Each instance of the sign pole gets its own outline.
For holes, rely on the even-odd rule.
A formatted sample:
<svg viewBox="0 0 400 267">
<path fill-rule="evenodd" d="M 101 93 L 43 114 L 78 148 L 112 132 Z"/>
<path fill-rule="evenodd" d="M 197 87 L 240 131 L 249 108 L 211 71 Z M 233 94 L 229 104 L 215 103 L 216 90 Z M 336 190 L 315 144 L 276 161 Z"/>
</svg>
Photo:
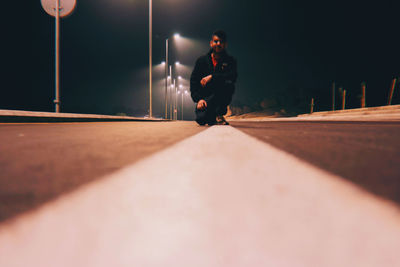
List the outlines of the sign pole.
<svg viewBox="0 0 400 267">
<path fill-rule="evenodd" d="M 76 5 L 76 0 L 41 0 L 41 4 L 46 13 L 55 18 L 55 99 L 52 101 L 55 105 L 55 112 L 58 113 L 60 112 L 60 19 L 65 17 L 71 14 L 74 9 Z"/>
<path fill-rule="evenodd" d="M 60 112 L 60 105 L 59 76 L 59 34 L 60 28 L 59 30 L 60 12 L 60 0 L 55 0 L 56 2 L 56 6 L 55 27 L 55 32 L 56 30 L 55 37 L 55 96 L 56 96 L 54 101 L 55 105 L 55 112 L 58 113 Z"/>
</svg>

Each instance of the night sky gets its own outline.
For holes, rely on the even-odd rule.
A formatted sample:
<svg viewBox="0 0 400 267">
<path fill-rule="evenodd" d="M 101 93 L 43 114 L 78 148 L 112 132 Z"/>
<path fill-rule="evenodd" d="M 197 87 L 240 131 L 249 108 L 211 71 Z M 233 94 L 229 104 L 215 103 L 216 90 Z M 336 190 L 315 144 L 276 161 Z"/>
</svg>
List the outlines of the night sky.
<svg viewBox="0 0 400 267">
<path fill-rule="evenodd" d="M 400 38 L 399 1 L 329 1 L 261 0 L 254 1 L 202 0 L 153 0 L 153 63 L 154 67 L 153 92 L 153 115 L 160 117 L 164 114 L 164 89 L 162 79 L 165 73 L 159 64 L 165 57 L 165 39 L 178 32 L 185 37 L 184 43 L 170 42 L 170 60 L 182 62 L 184 66 L 177 70 L 178 74 L 188 80 L 196 58 L 208 51 L 208 44 L 212 31 L 223 28 L 228 34 L 228 52 L 237 59 L 239 76 L 233 102 L 235 106 L 248 106 L 255 110 L 264 99 L 271 108 L 294 110 L 307 112 L 310 98 L 316 98 L 316 110 L 327 110 L 331 108 L 331 87 L 334 81 L 348 91 L 347 107 L 360 107 L 361 82 L 367 82 L 367 107 L 386 104 L 391 79 L 400 76 Z M 78 1 L 75 11 L 61 22 L 61 112 L 111 114 L 124 113 L 135 116 L 144 116 L 148 111 L 148 0 L 112 0 Z M 39 111 L 54 111 L 54 19 L 43 10 L 38 0 L 25 7 L 27 14 L 19 18 L 14 14 L 6 21 L 7 29 L 2 35 L 7 47 L 3 51 L 3 61 L 8 67 L 3 71 L 0 109 L 15 109 Z M 191 119 L 194 107 L 189 97 L 185 97 L 185 118 Z M 400 87 L 397 86 L 393 103 L 400 103 Z"/>
</svg>

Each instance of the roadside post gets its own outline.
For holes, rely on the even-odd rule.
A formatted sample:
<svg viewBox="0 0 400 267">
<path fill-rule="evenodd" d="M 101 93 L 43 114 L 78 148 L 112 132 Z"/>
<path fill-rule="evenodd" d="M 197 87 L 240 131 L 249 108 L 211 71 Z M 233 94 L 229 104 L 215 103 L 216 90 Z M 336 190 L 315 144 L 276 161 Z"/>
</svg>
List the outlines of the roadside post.
<svg viewBox="0 0 400 267">
<path fill-rule="evenodd" d="M 346 90 L 343 90 L 342 88 L 342 110 L 346 109 L 345 108 L 346 100 Z"/>
<path fill-rule="evenodd" d="M 55 106 L 55 112 L 58 113 L 60 112 L 60 79 L 59 75 L 60 69 L 60 59 L 59 55 L 60 45 L 60 18 L 66 17 L 66 16 L 70 15 L 75 8 L 76 4 L 76 0 L 41 0 L 41 4 L 46 13 L 54 17 L 55 17 L 55 98 L 54 102 Z"/>
<path fill-rule="evenodd" d="M 335 82 L 333 82 L 332 87 L 332 111 L 336 110 L 335 109 Z"/>
<path fill-rule="evenodd" d="M 389 95 L 388 101 L 387 105 L 391 105 L 391 103 L 395 87 L 397 79 L 395 77 L 392 81 L 392 82 Z"/>
<path fill-rule="evenodd" d="M 361 108 L 365 108 L 366 104 L 366 83 L 364 82 L 361 83 L 362 91 L 361 106 Z"/>
<path fill-rule="evenodd" d="M 310 110 L 310 114 L 314 113 L 313 112 L 314 106 L 314 98 L 311 99 Z"/>
</svg>

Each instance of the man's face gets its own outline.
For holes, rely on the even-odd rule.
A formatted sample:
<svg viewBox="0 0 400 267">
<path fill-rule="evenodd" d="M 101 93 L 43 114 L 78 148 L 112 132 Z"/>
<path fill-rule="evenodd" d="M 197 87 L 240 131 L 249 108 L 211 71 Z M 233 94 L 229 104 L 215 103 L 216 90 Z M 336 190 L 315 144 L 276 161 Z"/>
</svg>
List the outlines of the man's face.
<svg viewBox="0 0 400 267">
<path fill-rule="evenodd" d="M 218 36 L 214 35 L 212 38 L 212 40 L 210 42 L 210 46 L 212 49 L 214 53 L 220 53 L 225 50 L 226 46 L 226 42 L 222 42 L 220 38 Z"/>
</svg>

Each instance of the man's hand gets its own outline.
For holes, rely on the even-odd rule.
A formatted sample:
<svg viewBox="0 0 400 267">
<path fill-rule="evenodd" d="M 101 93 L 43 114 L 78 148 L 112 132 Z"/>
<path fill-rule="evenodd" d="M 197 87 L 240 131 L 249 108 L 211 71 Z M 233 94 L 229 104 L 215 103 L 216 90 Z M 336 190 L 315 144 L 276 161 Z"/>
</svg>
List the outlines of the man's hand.
<svg viewBox="0 0 400 267">
<path fill-rule="evenodd" d="M 197 104 L 197 108 L 198 110 L 202 110 L 206 108 L 207 107 L 207 103 L 206 101 L 202 99 L 203 100 L 200 100 Z"/>
<path fill-rule="evenodd" d="M 205 87 L 208 82 L 210 82 L 210 81 L 212 77 L 212 75 L 209 75 L 203 78 L 202 79 L 200 82 L 203 88 L 204 87 Z"/>
</svg>

